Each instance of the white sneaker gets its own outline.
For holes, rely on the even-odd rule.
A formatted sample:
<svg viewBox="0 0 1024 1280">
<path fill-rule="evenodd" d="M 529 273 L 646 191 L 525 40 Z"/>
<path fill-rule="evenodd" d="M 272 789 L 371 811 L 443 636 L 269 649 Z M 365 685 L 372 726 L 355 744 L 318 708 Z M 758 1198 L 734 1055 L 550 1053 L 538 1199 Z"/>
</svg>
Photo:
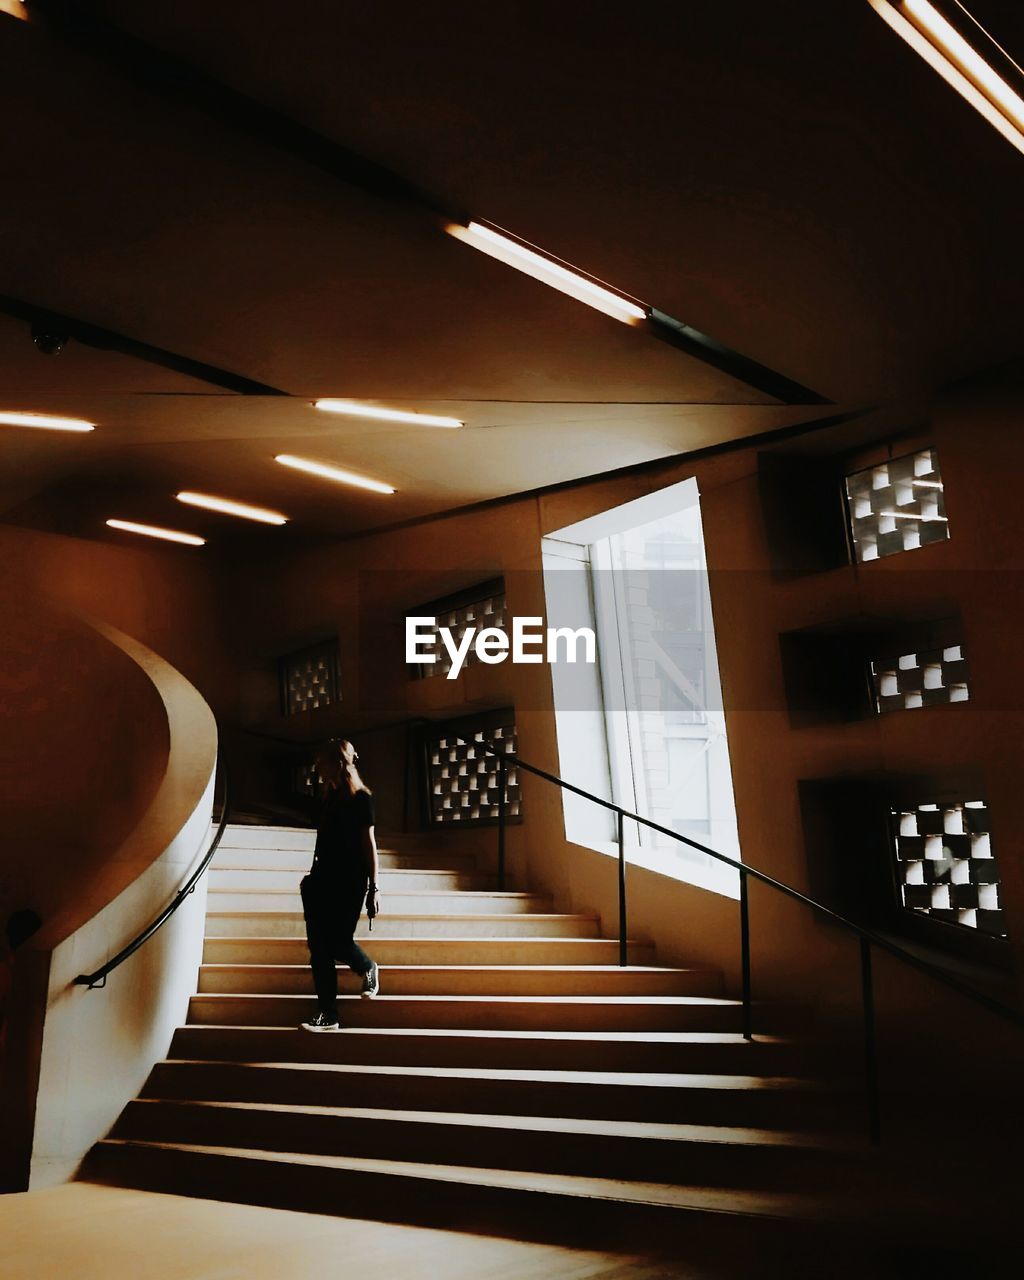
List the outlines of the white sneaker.
<svg viewBox="0 0 1024 1280">
<path fill-rule="evenodd" d="M 301 1024 L 301 1029 L 311 1032 L 321 1033 L 324 1032 L 337 1032 L 341 1030 L 340 1026 L 338 1022 L 328 1020 L 324 1014 L 318 1013 L 315 1018 L 310 1021 Z"/>
<path fill-rule="evenodd" d="M 373 962 L 371 968 L 364 977 L 361 992 L 362 998 L 375 998 L 379 993 L 380 989 L 379 968 L 376 962 Z"/>
</svg>

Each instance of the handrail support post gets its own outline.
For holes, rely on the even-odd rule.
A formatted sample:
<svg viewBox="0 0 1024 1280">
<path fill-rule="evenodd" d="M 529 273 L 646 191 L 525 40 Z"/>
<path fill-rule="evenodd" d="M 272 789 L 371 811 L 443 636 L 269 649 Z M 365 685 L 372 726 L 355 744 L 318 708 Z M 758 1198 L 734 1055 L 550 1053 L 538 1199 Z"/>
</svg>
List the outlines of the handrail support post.
<svg viewBox="0 0 1024 1280">
<path fill-rule="evenodd" d="M 627 914 L 626 893 L 626 874 L 624 832 L 624 813 L 619 809 L 617 816 L 618 870 L 619 945 L 619 966 L 625 968 L 628 964 Z"/>
<path fill-rule="evenodd" d="M 750 947 L 748 879 L 745 869 L 740 870 L 740 923 L 742 1002 L 742 1035 L 745 1040 L 751 1041 L 753 1037 L 751 967 Z"/>
<path fill-rule="evenodd" d="M 501 756 L 498 763 L 498 837 L 497 860 L 497 886 L 499 892 L 504 890 L 505 884 L 506 830 L 506 803 L 507 769 L 505 758 Z"/>
</svg>

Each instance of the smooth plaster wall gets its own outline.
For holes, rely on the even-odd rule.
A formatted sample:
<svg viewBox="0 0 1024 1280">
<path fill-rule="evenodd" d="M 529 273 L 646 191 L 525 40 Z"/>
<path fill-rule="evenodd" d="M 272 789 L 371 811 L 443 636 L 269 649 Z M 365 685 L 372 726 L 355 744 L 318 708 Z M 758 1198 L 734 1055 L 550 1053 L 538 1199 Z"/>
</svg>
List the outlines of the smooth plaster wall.
<svg viewBox="0 0 1024 1280">
<path fill-rule="evenodd" d="M 167 713 L 140 651 L 131 656 L 101 632 L 109 625 L 167 662 L 169 705 L 182 709 L 196 689 L 202 702 L 229 719 L 236 703 L 236 682 L 214 564 L 183 548 L 151 548 L 73 538 L 0 524 L 0 787 L 0 913 L 29 906 L 41 914 L 45 930 L 36 943 L 52 946 L 117 895 L 166 845 L 185 817 L 166 812 L 164 829 L 152 832 L 153 847 L 124 846 L 165 778 L 170 748 Z M 213 765 L 202 760 L 200 789 Z"/>
<path fill-rule="evenodd" d="M 107 990 L 88 993 L 67 984 L 120 949 L 170 900 L 190 867 L 210 823 L 210 787 L 218 735 L 209 702 L 224 712 L 234 704 L 235 688 L 215 573 L 203 560 L 0 525 L 0 705 L 0 803 L 2 807 L 0 909 L 36 908 L 44 927 L 18 954 L 0 1097 L 0 1180 L 5 1187 L 25 1185 L 35 1122 L 37 1177 L 53 1181 L 69 1171 L 135 1092 L 153 1061 L 165 1052 L 173 1026 L 182 1021 L 198 968 L 203 916 L 202 894 L 193 895 L 171 923 L 110 980 Z"/>
<path fill-rule="evenodd" d="M 71 1179 L 90 1148 L 107 1134 L 128 1101 L 138 1095 L 155 1062 L 166 1056 L 174 1030 L 186 1020 L 189 997 L 195 993 L 203 943 L 206 903 L 205 877 L 168 923 L 144 946 L 109 976 L 105 988 L 93 990 L 72 984 L 78 973 L 93 971 L 128 942 L 172 898 L 202 852 L 210 829 L 214 781 L 212 773 L 198 806 L 158 859 L 115 899 L 56 948 L 51 958 L 30 1176 L 32 1190 Z"/>
<path fill-rule="evenodd" d="M 169 741 L 158 786 L 131 831 L 111 846 L 78 892 L 57 903 L 29 945 L 37 957 L 49 952 L 45 1009 L 23 1008 L 24 1023 L 16 1029 L 23 1064 L 18 1080 L 36 1075 L 34 1130 L 31 1142 L 31 1185 L 46 1185 L 72 1176 L 87 1150 L 107 1132 L 126 1103 L 137 1094 L 155 1061 L 166 1054 L 174 1028 L 185 1020 L 189 996 L 195 991 L 204 931 L 205 882 L 154 937 L 95 990 L 74 984 L 76 975 L 93 972 L 130 942 L 168 903 L 204 850 L 210 829 L 217 754 L 216 722 L 206 702 L 182 676 L 153 653 L 112 628 L 97 624 L 105 639 L 143 674 L 159 701 Z M 18 1185 L 23 1172 L 12 1159 L 11 1179 Z M 68 895 L 72 876 L 54 877 Z M 41 859 L 41 876 L 54 875 L 54 867 Z M 20 1131 L 13 1136 L 20 1150 L 27 1146 Z M 34 1060 L 25 1042 L 34 1043 L 39 1056 Z M 12 1099 L 0 1099 L 6 1112 Z M 19 1131 L 28 1118 L 17 1117 Z M 35 1031 L 41 1018 L 41 1043 Z M 5 1069 L 4 1086 L 12 1083 Z"/>
<path fill-rule="evenodd" d="M 137 542 L 76 538 L 0 523 L 0 605 L 0 656 L 4 653 L 7 621 L 26 601 L 99 619 L 151 648 L 195 685 L 217 713 L 230 713 L 236 697 L 234 666 L 226 641 L 227 625 L 220 584 L 225 576 L 218 562 L 205 554 L 210 548 L 164 547 Z"/>
<path fill-rule="evenodd" d="M 138 824 L 157 791 L 168 764 L 169 738 L 166 710 L 154 685 L 127 653 L 82 620 L 26 605 L 5 615 L 0 691 L 0 921 L 19 908 L 32 907 L 46 924 L 43 942 L 53 943 L 123 888 L 111 858 Z"/>
</svg>

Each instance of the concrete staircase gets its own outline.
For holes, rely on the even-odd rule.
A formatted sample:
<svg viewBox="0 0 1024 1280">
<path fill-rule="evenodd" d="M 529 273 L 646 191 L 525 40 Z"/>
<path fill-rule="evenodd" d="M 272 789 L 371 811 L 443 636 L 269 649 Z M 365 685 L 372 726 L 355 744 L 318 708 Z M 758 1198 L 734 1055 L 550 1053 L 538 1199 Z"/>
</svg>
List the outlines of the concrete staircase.
<svg viewBox="0 0 1024 1280">
<path fill-rule="evenodd" d="M 342 973 L 342 1033 L 316 1036 L 296 1028 L 314 1009 L 297 883 L 310 864 L 313 834 L 296 828 L 229 826 L 210 873 L 205 957 L 187 1022 L 109 1137 L 92 1151 L 81 1176 L 94 1181 L 274 1206 L 621 1248 L 695 1246 L 741 1229 L 746 1242 L 810 1231 L 849 1216 L 849 1205 L 822 1186 L 856 1187 L 870 1173 L 859 1135 L 860 1106 L 814 1078 L 798 1045 L 767 1037 L 748 1044 L 739 1033 L 739 1010 L 715 972 L 659 966 L 649 944 L 630 942 L 630 967 L 618 968 L 618 942 L 601 939 L 596 917 L 555 912 L 543 894 L 497 890 L 472 855 L 447 853 L 434 837 L 397 839 L 381 854 L 382 915 L 365 945 L 381 965 L 382 995 L 361 1001 L 354 976 Z"/>
</svg>

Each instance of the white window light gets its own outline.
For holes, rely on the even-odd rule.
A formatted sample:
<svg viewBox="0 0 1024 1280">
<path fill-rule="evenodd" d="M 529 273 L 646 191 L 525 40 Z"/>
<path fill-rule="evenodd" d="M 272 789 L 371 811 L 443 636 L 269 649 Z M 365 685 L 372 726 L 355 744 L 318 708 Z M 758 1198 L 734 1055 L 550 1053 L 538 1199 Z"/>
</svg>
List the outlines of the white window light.
<svg viewBox="0 0 1024 1280">
<path fill-rule="evenodd" d="M 465 424 L 460 420 L 451 417 L 365 405 L 357 401 L 327 398 L 314 401 L 314 407 L 320 410 L 337 414 L 416 425 L 455 429 L 460 428 Z"/>
<path fill-rule="evenodd" d="M 221 513 L 272 525 L 280 526 L 287 523 L 287 517 L 277 512 L 236 502 L 211 495 L 190 491 L 181 491 L 176 496 L 177 500 L 183 503 Z"/>
<path fill-rule="evenodd" d="M 322 478 L 384 494 L 393 494 L 396 490 L 391 486 L 382 482 L 370 479 L 343 469 L 287 454 L 275 456 L 275 461 L 290 468 L 302 471 Z"/>
<path fill-rule="evenodd" d="M 510 237 L 477 222 L 466 225 L 451 223 L 446 226 L 448 233 L 479 250 L 588 305 L 624 323 L 636 325 L 648 319 L 648 312 L 643 306 L 612 291 Z"/>
<path fill-rule="evenodd" d="M 203 538 L 183 532 L 145 524 L 117 519 L 109 519 L 104 523 L 111 528 L 126 532 L 192 546 L 203 546 L 207 542 Z"/>
<path fill-rule="evenodd" d="M 84 420 L 60 416 L 17 411 L 0 411 L 0 425 L 30 428 L 84 433 L 93 431 L 96 425 Z"/>
<path fill-rule="evenodd" d="M 1024 100 L 938 9 L 928 0 L 868 0 L 872 6 L 891 28 L 1017 149 L 1024 153 Z M 975 30 L 993 50 L 1003 54 L 1002 50 L 962 5 L 958 5 Z"/>
</svg>

